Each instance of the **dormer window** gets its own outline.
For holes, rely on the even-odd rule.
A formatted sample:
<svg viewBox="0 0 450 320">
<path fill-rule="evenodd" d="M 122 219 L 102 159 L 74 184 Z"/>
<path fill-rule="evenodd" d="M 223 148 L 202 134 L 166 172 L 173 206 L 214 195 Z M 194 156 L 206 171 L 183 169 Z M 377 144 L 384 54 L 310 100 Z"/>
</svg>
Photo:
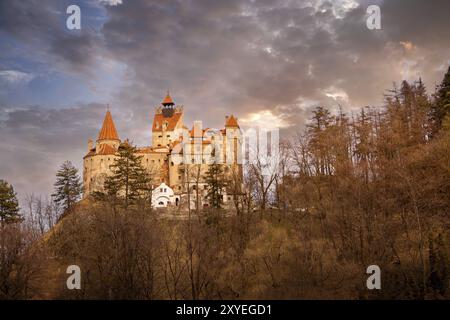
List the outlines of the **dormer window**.
<svg viewBox="0 0 450 320">
<path fill-rule="evenodd" d="M 162 126 L 164 131 L 165 130 L 166 130 L 168 126 L 168 122 L 166 121 L 164 121 Z"/>
</svg>

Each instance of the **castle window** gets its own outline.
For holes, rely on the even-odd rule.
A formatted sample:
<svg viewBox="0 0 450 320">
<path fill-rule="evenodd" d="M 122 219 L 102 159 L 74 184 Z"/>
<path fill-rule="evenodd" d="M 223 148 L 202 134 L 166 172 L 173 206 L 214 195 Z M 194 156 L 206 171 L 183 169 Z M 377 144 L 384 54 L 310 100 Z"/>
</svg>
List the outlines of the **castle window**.
<svg viewBox="0 0 450 320">
<path fill-rule="evenodd" d="M 162 135 L 157 136 L 160 138 L 162 138 Z"/>
<path fill-rule="evenodd" d="M 174 162 L 171 162 L 171 166 L 174 166 Z"/>
<path fill-rule="evenodd" d="M 170 135 L 167 135 L 167 138 L 170 138 Z"/>
</svg>

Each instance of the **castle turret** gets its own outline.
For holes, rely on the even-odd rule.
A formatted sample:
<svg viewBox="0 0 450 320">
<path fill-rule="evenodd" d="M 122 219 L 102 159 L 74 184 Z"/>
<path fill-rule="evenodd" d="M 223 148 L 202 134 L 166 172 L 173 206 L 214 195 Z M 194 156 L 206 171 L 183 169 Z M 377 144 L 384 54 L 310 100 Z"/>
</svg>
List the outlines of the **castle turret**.
<svg viewBox="0 0 450 320">
<path fill-rule="evenodd" d="M 104 120 L 94 147 L 91 139 L 88 140 L 88 152 L 84 158 L 83 177 L 83 181 L 84 191 L 83 196 L 85 197 L 95 191 L 103 191 L 104 182 L 106 177 L 110 172 L 110 167 L 113 163 L 120 143 L 120 140 L 109 109 L 106 113 Z"/>
<path fill-rule="evenodd" d="M 96 146 L 97 152 L 104 148 L 106 147 L 104 146 L 113 147 L 116 151 L 120 143 L 120 140 L 111 115 L 109 109 L 106 113 L 101 130 L 100 131 L 96 142 Z"/>
<path fill-rule="evenodd" d="M 233 163 L 235 164 L 241 161 L 241 152 L 240 148 L 241 142 L 241 134 L 239 125 L 237 119 L 232 115 L 226 116 L 225 123 L 225 135 L 224 152 L 225 158 L 226 163 L 230 164 Z"/>
<path fill-rule="evenodd" d="M 153 122 L 152 133 L 152 143 L 153 147 L 167 147 L 173 142 L 179 139 L 179 137 L 182 133 L 183 121 L 183 109 L 179 106 L 175 107 L 175 104 L 172 99 L 168 92 L 161 104 L 163 106 L 157 107 Z"/>
</svg>

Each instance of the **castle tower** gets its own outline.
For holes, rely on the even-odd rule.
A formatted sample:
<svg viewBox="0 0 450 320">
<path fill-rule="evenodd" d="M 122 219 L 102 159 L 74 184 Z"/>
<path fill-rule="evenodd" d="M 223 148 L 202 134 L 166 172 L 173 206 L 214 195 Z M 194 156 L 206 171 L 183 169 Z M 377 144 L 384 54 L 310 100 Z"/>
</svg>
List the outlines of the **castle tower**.
<svg viewBox="0 0 450 320">
<path fill-rule="evenodd" d="M 83 185 L 84 187 L 83 198 L 95 191 L 102 191 L 105 179 L 110 172 L 110 165 L 113 164 L 118 149 L 120 144 L 120 140 L 109 109 L 106 113 L 102 126 L 99 133 L 94 147 L 93 142 L 90 138 L 88 144 L 88 152 L 83 159 Z"/>
<path fill-rule="evenodd" d="M 229 164 L 235 164 L 241 161 L 241 152 L 240 148 L 241 142 L 241 134 L 237 119 L 232 115 L 229 116 L 226 116 L 225 123 L 225 140 L 224 146 L 225 158 L 225 162 Z"/>
<path fill-rule="evenodd" d="M 175 107 L 175 104 L 172 99 L 168 92 L 161 104 L 162 106 L 156 108 L 152 129 L 152 145 L 154 148 L 161 147 L 167 147 L 173 142 L 179 139 L 182 134 L 183 118 L 183 112 L 182 107 L 179 106 Z"/>
<path fill-rule="evenodd" d="M 106 113 L 101 130 L 100 131 L 96 143 L 96 148 L 97 152 L 106 146 L 112 147 L 116 150 L 119 148 L 120 140 L 111 115 L 109 109 Z"/>
</svg>

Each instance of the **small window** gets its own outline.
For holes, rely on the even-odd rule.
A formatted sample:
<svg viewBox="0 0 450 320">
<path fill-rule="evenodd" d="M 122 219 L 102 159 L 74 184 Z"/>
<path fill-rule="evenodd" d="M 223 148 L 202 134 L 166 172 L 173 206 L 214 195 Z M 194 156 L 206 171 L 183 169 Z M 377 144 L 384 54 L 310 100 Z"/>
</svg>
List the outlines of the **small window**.
<svg viewBox="0 0 450 320">
<path fill-rule="evenodd" d="M 171 162 L 171 166 L 174 166 L 174 162 Z"/>
<path fill-rule="evenodd" d="M 160 188 L 160 192 L 163 192 L 163 188 Z"/>
<path fill-rule="evenodd" d="M 163 205 L 165 204 L 161 201 L 160 200 L 159 205 Z"/>
<path fill-rule="evenodd" d="M 170 135 L 167 135 L 167 138 L 170 138 Z"/>
</svg>

